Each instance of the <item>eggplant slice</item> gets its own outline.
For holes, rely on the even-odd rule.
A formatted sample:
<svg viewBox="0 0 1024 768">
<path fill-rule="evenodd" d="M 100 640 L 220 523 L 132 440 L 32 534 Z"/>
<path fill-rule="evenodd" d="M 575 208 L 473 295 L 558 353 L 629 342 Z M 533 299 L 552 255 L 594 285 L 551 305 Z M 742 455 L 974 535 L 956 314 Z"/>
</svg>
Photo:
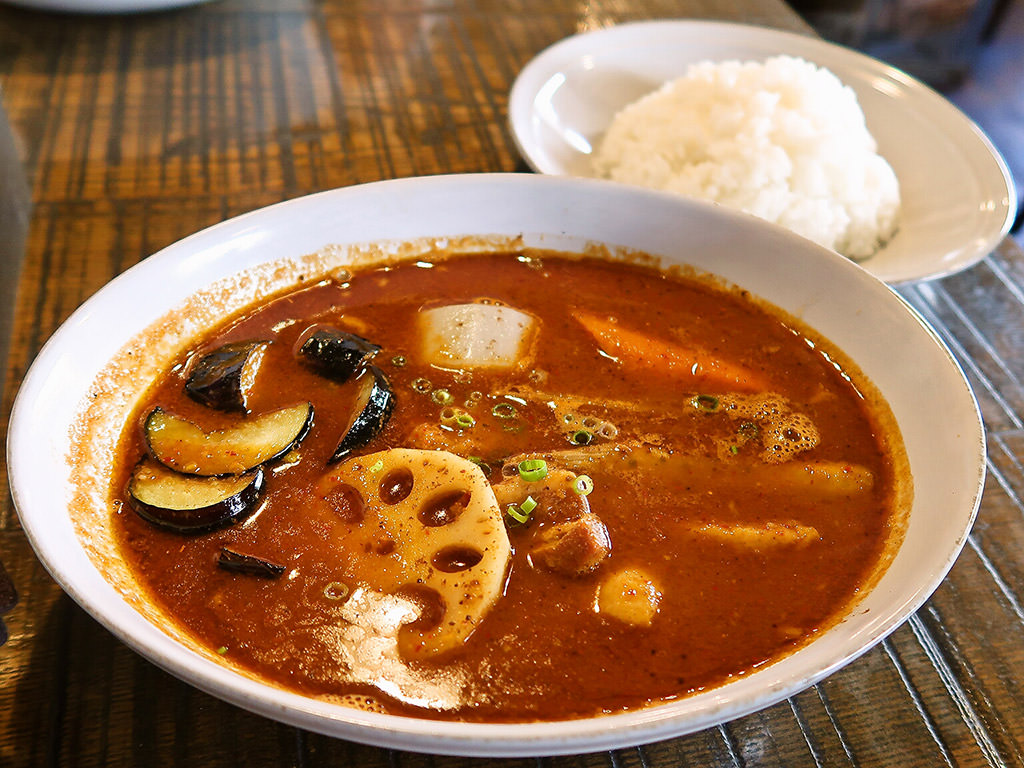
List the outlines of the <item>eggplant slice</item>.
<svg viewBox="0 0 1024 768">
<path fill-rule="evenodd" d="M 241 474 L 283 455 L 300 441 L 307 433 L 313 421 L 313 408 L 312 403 L 304 402 L 242 420 L 235 426 L 222 430 L 206 432 L 193 423 L 169 413 L 158 407 L 152 410 L 145 420 L 145 437 L 151 453 L 160 463 L 175 471 L 193 475 L 210 476 Z"/>
<path fill-rule="evenodd" d="M 330 460 L 331 464 L 348 456 L 351 452 L 367 445 L 379 434 L 389 419 L 394 409 L 395 399 L 393 391 L 385 374 L 375 366 L 369 364 L 356 380 L 358 390 L 352 417 L 343 433 L 341 440 Z"/>
<path fill-rule="evenodd" d="M 261 340 L 227 343 L 202 356 L 193 364 L 185 384 L 185 390 L 192 399 L 211 408 L 226 411 L 248 412 L 246 396 L 254 381 L 265 351 L 269 342 Z"/>
<path fill-rule="evenodd" d="M 357 335 L 326 325 L 318 325 L 309 329 L 304 333 L 297 350 L 298 358 L 322 376 L 340 383 L 346 382 L 362 369 L 376 353 L 380 351 L 381 347 Z"/>
<path fill-rule="evenodd" d="M 261 577 L 271 579 L 280 577 L 286 570 L 285 566 L 251 555 L 240 553 L 225 547 L 219 553 L 217 563 L 219 567 L 227 571 L 244 575 Z"/>
<path fill-rule="evenodd" d="M 147 457 L 136 466 L 129 482 L 128 493 L 131 506 L 142 518 L 163 529 L 178 533 L 198 534 L 239 522 L 253 513 L 265 486 L 265 475 L 261 467 L 242 475 L 223 477 L 202 477 L 178 473 Z"/>
</svg>

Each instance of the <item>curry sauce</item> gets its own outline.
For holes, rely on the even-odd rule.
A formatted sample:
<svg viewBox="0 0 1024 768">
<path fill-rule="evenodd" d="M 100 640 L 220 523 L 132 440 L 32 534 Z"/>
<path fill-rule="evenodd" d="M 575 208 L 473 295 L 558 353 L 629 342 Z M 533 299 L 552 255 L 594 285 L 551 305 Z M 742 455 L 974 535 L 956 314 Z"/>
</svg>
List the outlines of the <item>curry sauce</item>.
<svg viewBox="0 0 1024 768">
<path fill-rule="evenodd" d="M 122 435 L 116 487 L 124 489 L 114 522 L 120 546 L 140 582 L 169 617 L 226 661 L 290 690 L 399 714 L 494 723 L 573 718 L 640 708 L 713 687 L 786 655 L 835 622 L 877 575 L 898 532 L 898 437 L 870 387 L 838 351 L 797 323 L 732 288 L 635 264 L 553 254 L 498 253 L 405 262 L 338 274 L 251 308 L 200 339 L 147 393 Z M 238 473 L 261 473 L 258 493 L 220 523 L 187 533 L 152 522 L 131 489 L 142 460 L 162 464 L 152 429 L 154 414 L 168 415 L 209 443 L 270 414 L 308 404 L 311 415 L 284 450 Z M 229 344 L 258 347 L 258 361 L 237 382 L 230 407 L 196 398 L 196 367 Z M 351 377 L 335 376 L 304 353 L 326 328 L 360 342 Z M 171 467 L 169 477 L 208 482 L 195 467 Z M 441 483 L 418 496 L 420 484 Z"/>
</svg>

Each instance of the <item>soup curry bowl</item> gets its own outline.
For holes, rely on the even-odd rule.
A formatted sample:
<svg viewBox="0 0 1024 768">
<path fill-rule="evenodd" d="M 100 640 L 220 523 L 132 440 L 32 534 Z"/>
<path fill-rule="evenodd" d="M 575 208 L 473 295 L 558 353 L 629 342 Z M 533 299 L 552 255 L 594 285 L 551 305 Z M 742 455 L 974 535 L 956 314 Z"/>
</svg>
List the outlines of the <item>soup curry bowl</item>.
<svg viewBox="0 0 1024 768">
<path fill-rule="evenodd" d="M 517 175 L 471 175 L 390 181 L 320 193 L 241 216 L 188 237 L 125 272 L 87 301 L 48 341 L 23 382 L 12 413 L 8 452 L 14 503 L 38 556 L 63 589 L 122 641 L 176 676 L 209 693 L 264 716 L 337 737 L 414 751 L 487 756 L 566 754 L 639 744 L 691 732 L 769 706 L 811 685 L 871 648 L 918 609 L 949 571 L 974 521 L 985 473 L 984 434 L 975 398 L 949 350 L 895 292 L 844 258 L 759 220 L 701 203 L 598 181 Z M 891 450 L 891 505 L 876 558 L 849 595 L 811 627 L 781 628 L 794 614 L 738 619 L 769 624 L 792 639 L 735 660 L 692 662 L 711 671 L 689 683 L 694 666 L 636 664 L 651 677 L 682 668 L 676 683 L 657 680 L 656 693 L 627 696 L 639 683 L 617 673 L 601 684 L 607 695 L 589 710 L 568 706 L 583 695 L 578 678 L 518 685 L 529 706 L 491 694 L 445 718 L 453 673 L 437 660 L 472 646 L 490 649 L 474 663 L 500 681 L 518 652 L 525 666 L 544 654 L 602 659 L 611 638 L 648 638 L 650 654 L 686 656 L 746 628 L 728 624 L 728 610 L 685 637 L 668 626 L 672 605 L 724 602 L 713 594 L 728 595 L 727 573 L 689 577 L 681 549 L 727 550 L 745 537 L 809 551 L 827 538 L 828 517 L 851 513 L 847 491 L 814 499 L 823 522 L 797 521 L 799 501 L 767 523 L 736 525 L 760 485 L 734 493 L 746 455 L 798 442 L 797 454 L 831 439 L 803 414 L 833 396 L 819 387 L 776 398 L 797 367 L 764 371 L 772 385 L 752 385 L 753 372 L 716 361 L 676 361 L 677 345 L 643 329 L 674 312 L 661 273 L 715 288 L 684 299 L 712 337 L 717 309 L 736 300 L 770 310 L 781 336 L 760 343 L 775 356 L 789 335 L 856 399 L 876 403 L 877 421 Z M 238 401 L 243 374 L 230 377 L 232 398 L 197 381 L 196 371 L 241 346 L 279 367 L 278 347 L 305 363 L 282 381 L 326 380 L 300 409 L 273 411 L 295 430 L 277 449 L 235 468 L 205 463 L 226 440 L 234 461 L 242 451 L 234 424 L 258 422 L 270 400 Z M 287 687 L 254 670 L 265 656 L 228 617 L 233 587 L 204 590 L 206 557 L 212 582 L 239 586 L 251 602 L 271 588 L 296 591 L 286 611 L 260 613 L 254 636 L 276 632 L 301 646 L 309 621 L 295 614 L 308 599 L 336 601 L 337 624 L 310 634 L 318 648 L 326 630 L 359 686 L 336 690 L 318 670 Z M 622 489 L 646 468 L 651 499 L 681 484 L 720 499 L 727 518 L 679 512 L 655 537 L 654 556 L 684 567 L 638 564 L 624 529 L 644 529 L 657 511 L 640 504 L 612 512 L 613 475 L 597 474 L 621 459 Z M 243 494 L 272 487 L 324 449 L 323 469 L 310 481 L 329 505 L 303 502 L 301 522 L 283 523 Z M 558 629 L 538 607 L 532 638 L 553 637 L 551 649 L 515 649 L 531 617 L 516 575 L 537 568 L 548 603 L 580 617 L 579 643 L 556 655 Z M 231 546 L 217 549 L 163 569 L 194 574 L 165 593 L 138 575 L 139 562 L 158 562 L 159 541 L 208 542 L 228 527 Z M 714 464 L 694 462 L 680 444 L 649 437 L 659 423 L 720 424 Z M 165 473 L 175 483 L 245 482 L 201 508 L 167 516 Z M 336 545 L 342 562 L 360 549 L 389 564 L 370 589 L 356 569 L 310 578 Z M 476 336 L 514 325 L 517 353 L 451 345 L 466 327 Z M 415 312 L 386 332 L 355 308 L 332 315 L 340 295 L 398 317 L 411 304 Z M 291 561 L 279 547 L 294 528 L 298 541 L 322 534 L 321 562 Z M 820 485 L 856 476 L 856 466 L 796 461 Z M 591 387 L 603 372 L 635 365 L 649 368 L 604 396 Z M 174 618 L 175 592 L 201 592 L 191 613 L 212 613 L 212 621 Z M 557 441 L 531 452 L 521 436 L 550 416 Z M 448 267 L 474 258 L 478 277 L 456 305 L 460 277 Z M 771 556 L 745 553 L 746 573 L 770 579 Z M 416 408 L 440 420 L 404 433 L 398 423 Z M 122 542 L 144 538 L 152 524 L 172 528 L 132 555 Z M 262 314 L 244 311 L 301 284 L 304 290 Z M 266 557 L 251 533 L 272 524 L 277 550 Z M 474 367 L 511 369 L 516 384 L 506 389 Z M 332 423 L 329 404 L 339 398 L 356 403 L 353 415 Z M 523 615 L 498 631 L 501 601 L 518 604 Z M 330 354 L 340 324 L 346 371 L 340 377 Z M 592 413 L 564 387 L 569 380 L 602 406 Z M 371 513 L 389 535 L 366 538 L 358 527 Z M 367 623 L 371 615 L 396 626 L 391 647 L 378 645 L 386 632 Z M 437 501 L 449 475 L 468 478 L 449 501 Z M 175 376 L 188 383 L 180 400 L 159 400 Z M 432 354 L 406 338 L 428 339 L 435 329 L 443 339 Z M 631 290 L 639 293 L 633 315 L 615 308 Z M 390 677 L 380 672 L 398 657 L 413 659 Z M 198 459 L 181 448 L 191 439 L 206 447 Z M 637 413 L 657 393 L 665 409 Z M 794 600 L 813 603 L 814 590 L 796 591 Z M 439 543 L 417 560 L 419 541 Z M 326 432 L 343 435 L 338 443 L 318 443 Z M 677 473 L 664 489 L 658 471 Z M 420 505 L 399 520 L 410 498 Z"/>
</svg>

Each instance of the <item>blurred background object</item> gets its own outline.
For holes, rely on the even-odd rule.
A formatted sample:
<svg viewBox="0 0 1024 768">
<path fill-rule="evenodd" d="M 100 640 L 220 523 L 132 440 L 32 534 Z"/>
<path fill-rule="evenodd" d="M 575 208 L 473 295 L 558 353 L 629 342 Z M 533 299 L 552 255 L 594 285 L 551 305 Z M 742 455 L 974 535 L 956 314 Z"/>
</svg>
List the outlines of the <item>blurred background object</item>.
<svg viewBox="0 0 1024 768">
<path fill-rule="evenodd" d="M 23 258 L 30 210 L 30 195 L 21 160 L 9 122 L 0 100 L 0 398 L 2 398 L 7 377 L 7 363 L 17 286 Z M 0 561 L 0 616 L 10 611 L 18 601 L 17 591 Z M 0 618 L 0 645 L 7 641 L 8 634 L 7 627 Z"/>
<path fill-rule="evenodd" d="M 16 590 L 1 561 L 0 563 L 0 614 L 6 613 L 15 607 L 17 603 L 18 597 Z M 8 635 L 8 631 L 5 623 L 0 618 L 0 645 L 6 642 Z"/>
<path fill-rule="evenodd" d="M 3 0 L 9 4 L 37 11 L 78 14 L 102 14 L 147 13 L 210 2 L 210 0 Z"/>
</svg>

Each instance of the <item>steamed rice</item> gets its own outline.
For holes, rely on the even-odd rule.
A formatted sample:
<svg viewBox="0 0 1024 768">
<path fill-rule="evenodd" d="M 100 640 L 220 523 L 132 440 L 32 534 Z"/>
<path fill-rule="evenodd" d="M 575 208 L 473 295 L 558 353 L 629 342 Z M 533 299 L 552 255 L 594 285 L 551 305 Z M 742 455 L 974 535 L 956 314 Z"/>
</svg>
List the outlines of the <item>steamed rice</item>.
<svg viewBox="0 0 1024 768">
<path fill-rule="evenodd" d="M 597 175 L 621 182 L 662 189 L 717 202 L 779 224 L 851 258 L 869 257 L 896 230 L 900 204 L 899 185 L 890 164 L 879 155 L 854 92 L 828 70 L 798 58 L 779 56 L 760 62 L 702 62 L 691 66 L 684 75 L 618 112 L 592 160 Z"/>
</svg>

